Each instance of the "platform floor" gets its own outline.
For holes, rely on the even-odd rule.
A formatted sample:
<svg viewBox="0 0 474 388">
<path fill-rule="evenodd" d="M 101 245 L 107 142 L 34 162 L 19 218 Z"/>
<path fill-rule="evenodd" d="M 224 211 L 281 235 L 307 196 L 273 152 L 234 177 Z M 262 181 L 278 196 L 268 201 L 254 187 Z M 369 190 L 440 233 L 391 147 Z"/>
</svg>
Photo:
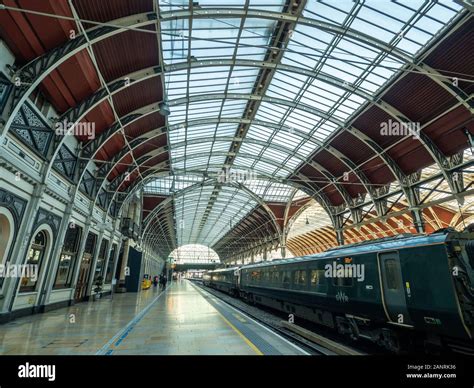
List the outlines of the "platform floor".
<svg viewBox="0 0 474 388">
<path fill-rule="evenodd" d="M 300 355 L 306 353 L 287 341 L 188 281 L 183 280 L 171 284 L 166 291 L 151 289 L 137 293 L 118 294 L 95 302 L 83 303 L 46 313 L 24 317 L 0 326 L 0 354 L 11 355 L 25 354 L 30 355 L 58 354 L 63 355 L 77 354 L 84 355 L 169 355 Z"/>
</svg>

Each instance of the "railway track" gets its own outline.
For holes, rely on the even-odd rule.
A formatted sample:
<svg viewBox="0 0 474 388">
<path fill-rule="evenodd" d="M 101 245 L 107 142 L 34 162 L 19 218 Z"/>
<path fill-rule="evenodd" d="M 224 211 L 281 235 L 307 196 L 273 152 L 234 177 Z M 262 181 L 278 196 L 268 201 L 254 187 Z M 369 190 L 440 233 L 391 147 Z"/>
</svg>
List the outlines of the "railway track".
<svg viewBox="0 0 474 388">
<path fill-rule="evenodd" d="M 361 355 L 368 354 L 353 348 L 312 332 L 303 327 L 294 324 L 290 324 L 286 321 L 282 321 L 282 318 L 265 310 L 249 305 L 242 301 L 212 288 L 204 287 L 200 281 L 193 281 L 193 284 L 197 286 L 202 292 L 210 294 L 217 298 L 224 303 L 244 314 L 298 346 L 311 355 Z"/>
</svg>

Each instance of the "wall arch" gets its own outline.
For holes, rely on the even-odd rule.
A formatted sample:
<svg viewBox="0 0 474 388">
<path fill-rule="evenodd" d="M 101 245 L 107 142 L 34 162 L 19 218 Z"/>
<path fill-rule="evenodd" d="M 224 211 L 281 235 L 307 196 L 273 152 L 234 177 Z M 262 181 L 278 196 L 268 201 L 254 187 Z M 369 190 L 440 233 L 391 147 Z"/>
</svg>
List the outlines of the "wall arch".
<svg viewBox="0 0 474 388">
<path fill-rule="evenodd" d="M 0 207 L 0 264 L 5 264 L 8 260 L 12 247 L 14 239 L 15 229 L 16 227 L 14 218 L 12 213 L 6 208 Z"/>
<path fill-rule="evenodd" d="M 51 259 L 51 255 L 53 250 L 55 234 L 52 228 L 49 224 L 45 223 L 37 226 L 34 230 L 30 237 L 28 245 L 28 249 L 26 255 L 22 260 L 22 264 L 26 264 L 28 260 L 28 256 L 33 243 L 35 238 L 38 233 L 43 232 L 46 238 L 46 242 L 41 261 L 38 268 L 36 284 L 35 285 L 35 289 L 33 290 L 22 292 L 20 291 L 21 285 L 21 278 L 18 279 L 17 292 L 17 298 L 22 295 L 29 294 L 37 294 L 34 303 L 35 306 L 38 302 L 46 275 L 46 270 Z"/>
</svg>

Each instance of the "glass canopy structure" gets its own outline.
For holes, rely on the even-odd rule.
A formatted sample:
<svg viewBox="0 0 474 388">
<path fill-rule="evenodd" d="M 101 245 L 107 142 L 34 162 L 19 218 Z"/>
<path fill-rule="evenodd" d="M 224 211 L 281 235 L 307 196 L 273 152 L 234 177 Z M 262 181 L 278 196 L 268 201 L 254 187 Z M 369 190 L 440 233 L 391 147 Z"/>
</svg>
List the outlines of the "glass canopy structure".
<svg viewBox="0 0 474 388">
<path fill-rule="evenodd" d="M 174 196 L 173 206 L 178 245 L 197 243 L 213 246 L 263 201 L 284 203 L 316 194 L 301 186 L 308 179 L 324 184 L 332 180 L 332 175 L 322 169 L 323 177 L 300 176 L 296 172 L 304 166 L 321 167 L 309 159 L 316 151 L 324 149 L 337 158 L 342 157 L 327 145 L 335 133 L 344 130 L 364 103 L 377 101 L 378 92 L 396 75 L 407 71 L 419 51 L 461 11 L 462 7 L 452 2 L 433 3 L 424 1 L 386 2 L 381 8 L 376 1 L 315 1 L 241 0 L 188 2 L 183 0 L 159 1 L 161 37 L 165 90 L 171 113 L 167 118 L 171 167 L 171 176 L 150 181 L 145 187 L 145 192 Z M 236 172 L 240 178 L 218 182 L 222 171 L 231 175 Z"/>
<path fill-rule="evenodd" d="M 179 246 L 199 243 L 208 246 L 212 246 L 217 242 L 230 230 L 235 226 L 260 203 L 267 202 L 287 203 L 291 198 L 305 198 L 306 194 L 288 185 L 260 179 L 256 180 L 239 180 L 220 187 L 217 194 L 212 180 L 202 178 L 197 175 L 177 175 L 154 179 L 145 185 L 144 194 L 169 196 L 174 195 L 174 206 L 173 213 L 177 228 L 177 239 Z M 209 209 L 209 203 L 212 203 L 212 209 Z"/>
<path fill-rule="evenodd" d="M 174 250 L 170 255 L 174 260 L 174 264 L 213 264 L 220 263 L 220 259 L 216 252 L 208 247 L 202 245 L 196 244 L 190 244 L 188 245 L 184 245 Z"/>
<path fill-rule="evenodd" d="M 31 282 L 22 274 L 0 278 L 0 323 L 118 293 L 121 300 L 104 321 L 101 311 L 97 322 L 106 322 L 111 339 L 104 338 L 104 324 L 98 328 L 97 337 L 70 348 L 105 354 L 118 351 L 114 338 L 141 322 L 145 325 L 137 344 L 148 353 L 170 353 L 166 337 L 149 335 L 157 326 L 154 319 L 142 319 L 147 314 L 162 317 L 167 336 L 192 327 L 182 313 L 188 309 L 200 327 L 215 317 L 210 335 L 200 336 L 193 346 L 209 341 L 215 330 L 228 329 L 230 345 L 243 338 L 214 311 L 213 301 L 186 282 L 169 282 L 170 290 L 148 289 L 150 278 L 160 274 L 179 280 L 173 273 L 190 270 L 188 277 L 199 277 L 208 269 L 226 270 L 257 262 L 238 273 L 251 276 L 236 295 L 260 279 L 262 288 L 282 282 L 285 293 L 318 290 L 325 281 L 331 288 L 331 299 L 349 283 L 324 279 L 295 265 L 316 254 L 331 258 L 357 244 L 388 253 L 379 260 L 381 284 L 397 275 L 399 263 L 412 284 L 415 272 L 426 285 L 435 285 L 439 271 L 410 257 L 397 262 L 390 242 L 403 237 L 448 244 L 448 257 L 439 254 L 440 269 L 460 268 L 452 283 L 446 270 L 446 289 L 452 297 L 451 310 L 459 329 L 473 317 L 468 276 L 474 267 L 469 252 L 474 222 L 474 4 L 463 0 L 0 0 L 0 263 L 6 267 L 33 267 Z M 354 321 L 364 322 L 364 336 L 404 353 L 409 342 L 417 352 L 424 343 L 437 354 L 445 344 L 464 353 L 464 340 L 470 336 L 444 338 L 450 330 L 439 328 L 437 336 L 421 313 L 417 319 L 428 334 L 413 341 L 398 330 L 414 331 L 407 324 L 383 327 L 381 319 L 396 322 L 401 298 L 386 298 L 373 317 L 360 315 L 353 297 L 343 289 L 341 302 L 352 297 L 345 315 L 363 318 L 338 322 L 344 307 L 314 312 L 315 323 L 334 321 L 342 332 L 357 332 Z M 51 346 L 58 319 L 54 314 L 44 343 L 20 337 L 2 353 Z M 66 326 L 56 339 L 87 332 L 60 319 Z M 429 316 L 446 321 L 446 306 L 438 305 Z M 272 267 L 289 262 L 290 282 Z M 307 315 L 313 306 L 287 306 L 280 306 Z M 221 349 L 235 354 L 233 346 L 209 346 L 212 355 Z M 176 351 L 189 350 L 187 333 Z M 397 295 L 403 299 L 405 281 L 399 281 Z M 354 281 L 355 291 L 372 289 Z M 232 324 L 240 331 L 246 324 L 238 319 Z M 423 292 L 419 300 L 439 300 Z M 455 308 L 466 305 L 465 319 Z M 247 294 L 246 301 L 258 301 L 256 295 Z M 110 313 L 110 303 L 97 301 L 101 305 Z M 244 353 L 254 351 L 242 340 Z M 32 335 L 39 320 L 33 316 Z M 124 345 L 124 353 L 136 347 Z M 423 291 L 440 291 L 434 286 Z"/>
</svg>

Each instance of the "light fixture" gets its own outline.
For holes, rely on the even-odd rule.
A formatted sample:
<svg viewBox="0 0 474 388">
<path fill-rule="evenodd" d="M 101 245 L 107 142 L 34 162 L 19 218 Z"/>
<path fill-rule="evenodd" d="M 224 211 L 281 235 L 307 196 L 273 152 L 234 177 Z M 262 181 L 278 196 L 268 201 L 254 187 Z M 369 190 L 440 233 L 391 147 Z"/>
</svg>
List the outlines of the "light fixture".
<svg viewBox="0 0 474 388">
<path fill-rule="evenodd" d="M 161 101 L 159 105 L 159 111 L 162 116 L 169 116 L 170 112 L 170 110 L 169 105 L 167 101 Z"/>
<path fill-rule="evenodd" d="M 309 225 L 309 220 L 307 216 L 306 217 L 306 225 Z"/>
</svg>

